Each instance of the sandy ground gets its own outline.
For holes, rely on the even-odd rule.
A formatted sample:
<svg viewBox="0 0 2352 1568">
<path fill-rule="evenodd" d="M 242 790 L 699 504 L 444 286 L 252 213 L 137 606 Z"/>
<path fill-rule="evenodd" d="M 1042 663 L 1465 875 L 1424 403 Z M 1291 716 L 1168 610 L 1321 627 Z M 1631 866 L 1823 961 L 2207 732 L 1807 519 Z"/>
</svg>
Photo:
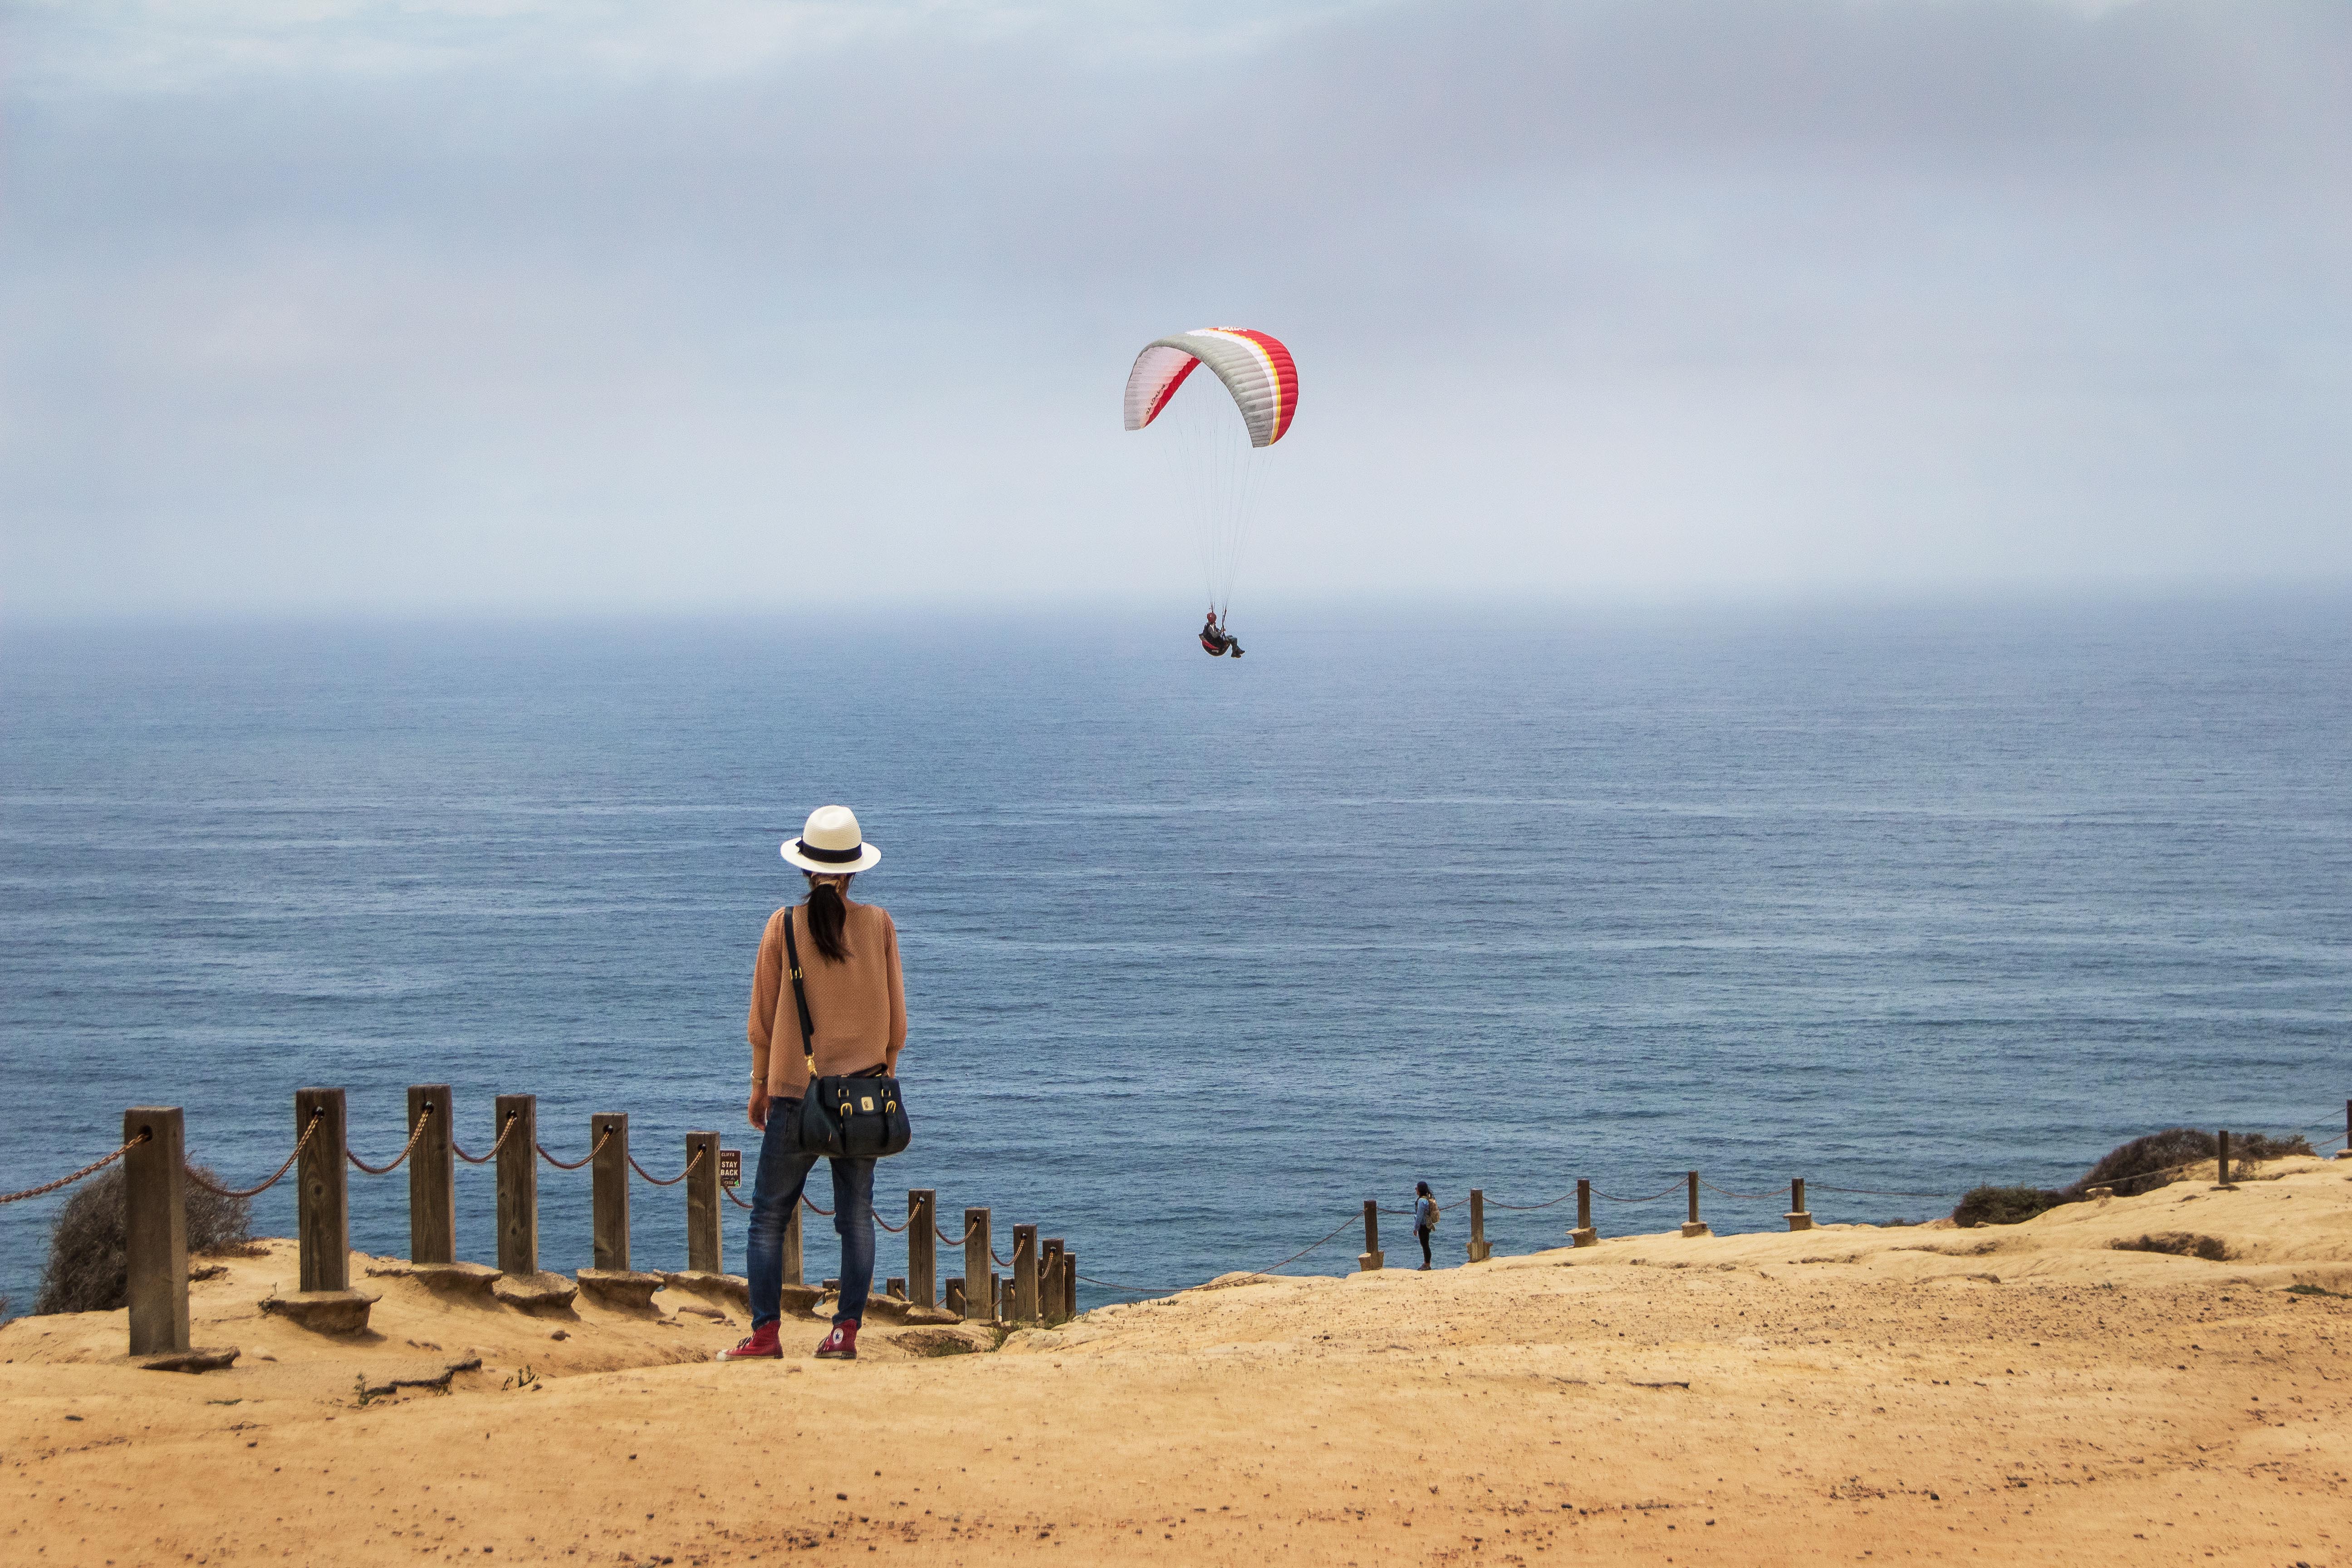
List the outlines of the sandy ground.
<svg viewBox="0 0 2352 1568">
<path fill-rule="evenodd" d="M 331 1340 L 255 1313 L 253 1302 L 293 1272 L 286 1244 L 194 1287 L 197 1342 L 241 1345 L 235 1368 L 194 1376 L 131 1369 L 121 1313 L 18 1321 L 0 1330 L 0 1559 L 11 1564 L 274 1562 L 370 1564 L 471 1557 L 609 1563 L 917 1559 L 929 1563 L 1789 1563 L 1913 1560 L 2352 1566 L 2352 1164 L 2297 1161 L 2227 1193 L 2197 1180 L 1999 1229 L 1828 1227 L 1795 1236 L 1647 1237 L 1446 1270 L 1235 1284 L 1092 1313 L 1061 1331 L 1017 1332 L 996 1352 L 922 1356 L 880 1332 L 866 1361 L 713 1364 L 708 1355 L 744 1331 L 732 1310 L 532 1318 L 502 1306 L 454 1306 L 392 1279 L 364 1340 Z M 2218 1238 L 2228 1261 L 2114 1248 L 2150 1233 Z M 432 1376 L 478 1354 L 450 1387 L 362 1399 L 362 1388 Z M 821 1326 L 788 1324 L 788 1343 L 812 1349 Z"/>
</svg>

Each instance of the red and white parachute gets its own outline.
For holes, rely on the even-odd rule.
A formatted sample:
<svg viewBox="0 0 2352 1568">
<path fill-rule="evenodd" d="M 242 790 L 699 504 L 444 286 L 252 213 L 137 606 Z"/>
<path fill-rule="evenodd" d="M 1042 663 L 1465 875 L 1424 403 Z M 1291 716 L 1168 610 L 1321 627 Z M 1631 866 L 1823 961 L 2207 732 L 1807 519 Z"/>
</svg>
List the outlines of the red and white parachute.
<svg viewBox="0 0 2352 1568">
<path fill-rule="evenodd" d="M 1261 479 L 1262 449 L 1270 447 L 1287 433 L 1296 411 L 1298 375 L 1287 349 L 1270 334 L 1241 328 L 1203 328 L 1159 339 L 1143 348 L 1133 364 L 1125 395 L 1125 427 L 1133 432 L 1158 426 L 1154 439 L 1168 459 L 1171 494 L 1200 549 L 1212 608 L 1221 616 L 1227 605 Z M 1197 383 L 1181 398 L 1192 372 L 1206 363 L 1223 389 Z"/>
</svg>

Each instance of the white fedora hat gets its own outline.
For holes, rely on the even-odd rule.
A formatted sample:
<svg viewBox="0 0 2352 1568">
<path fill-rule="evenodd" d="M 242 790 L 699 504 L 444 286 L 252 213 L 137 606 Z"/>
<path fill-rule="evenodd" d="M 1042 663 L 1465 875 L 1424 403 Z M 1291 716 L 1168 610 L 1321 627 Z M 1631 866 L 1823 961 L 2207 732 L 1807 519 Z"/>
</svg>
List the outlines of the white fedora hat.
<svg viewBox="0 0 2352 1568">
<path fill-rule="evenodd" d="M 848 807 L 825 805 L 809 815 L 800 837 L 784 841 L 779 849 L 782 858 L 799 868 L 817 874 L 845 874 L 867 870 L 880 862 L 881 850 L 863 841 L 858 820 Z"/>
</svg>

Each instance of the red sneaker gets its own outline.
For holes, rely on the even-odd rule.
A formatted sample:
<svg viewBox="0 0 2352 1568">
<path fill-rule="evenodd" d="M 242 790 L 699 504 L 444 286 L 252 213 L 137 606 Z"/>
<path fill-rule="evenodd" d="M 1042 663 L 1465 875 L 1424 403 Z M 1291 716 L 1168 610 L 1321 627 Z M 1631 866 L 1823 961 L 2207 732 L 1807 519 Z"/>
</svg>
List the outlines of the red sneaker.
<svg viewBox="0 0 2352 1568">
<path fill-rule="evenodd" d="M 751 1335 L 731 1349 L 719 1352 L 719 1360 L 750 1359 L 781 1359 L 782 1353 L 780 1346 L 778 1323 L 772 1321 L 755 1328 Z"/>
<path fill-rule="evenodd" d="M 856 1359 L 856 1340 L 859 1325 L 856 1320 L 844 1320 L 835 1324 L 833 1330 L 814 1353 L 817 1359 Z"/>
</svg>

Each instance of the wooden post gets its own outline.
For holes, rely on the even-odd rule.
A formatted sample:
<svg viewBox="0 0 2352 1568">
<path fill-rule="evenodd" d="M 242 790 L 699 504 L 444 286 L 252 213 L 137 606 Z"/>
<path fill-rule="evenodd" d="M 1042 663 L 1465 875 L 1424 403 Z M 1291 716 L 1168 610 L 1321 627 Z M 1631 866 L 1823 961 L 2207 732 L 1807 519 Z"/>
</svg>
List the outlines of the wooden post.
<svg viewBox="0 0 2352 1568">
<path fill-rule="evenodd" d="M 446 1264 L 455 1262 L 453 1120 L 449 1085 L 415 1085 L 407 1089 L 408 1125 L 413 1134 L 421 1116 L 426 1122 L 410 1159 L 410 1261 L 420 1264 Z"/>
<path fill-rule="evenodd" d="M 803 1279 L 803 1228 L 802 1223 L 803 1203 L 799 1198 L 794 1198 L 785 1226 L 783 1244 L 783 1283 L 790 1285 L 800 1285 Z"/>
<path fill-rule="evenodd" d="M 1003 1276 L 993 1270 L 988 1275 L 990 1310 L 988 1321 L 994 1324 L 1006 1321 L 1003 1310 L 1004 1295 L 1004 1283 Z"/>
<path fill-rule="evenodd" d="M 1694 1170 L 1687 1173 L 1688 1220 L 1682 1227 L 1682 1235 L 1686 1237 L 1708 1235 L 1708 1228 L 1699 1218 L 1699 1173 Z"/>
<path fill-rule="evenodd" d="M 945 1282 L 945 1294 L 944 1302 L 946 1310 L 961 1317 L 969 1318 L 971 1315 L 964 1289 L 964 1279 L 961 1277 L 950 1277 Z"/>
<path fill-rule="evenodd" d="M 964 1244 L 965 1315 L 967 1321 L 993 1321 L 995 1306 L 989 1293 L 980 1289 L 979 1282 L 991 1277 L 992 1262 L 991 1252 L 991 1210 L 985 1207 L 969 1207 L 965 1210 L 967 1234 Z"/>
<path fill-rule="evenodd" d="M 686 1156 L 691 1168 L 686 1181 L 688 1272 L 721 1273 L 721 1193 L 719 1170 L 719 1134 L 714 1131 L 690 1131 L 686 1138 Z"/>
<path fill-rule="evenodd" d="M 908 1226 L 907 1234 L 908 1300 L 915 1304 L 927 1307 L 934 1305 L 936 1297 L 936 1191 L 931 1189 L 909 1189 L 908 1194 Z"/>
<path fill-rule="evenodd" d="M 630 1190 L 628 1116 L 625 1113 L 593 1114 L 590 1135 L 593 1155 L 591 1163 L 593 1267 L 596 1270 L 629 1271 L 631 1268 Z"/>
<path fill-rule="evenodd" d="M 181 1108 L 130 1108 L 124 1112 L 123 1142 L 146 1133 L 148 1140 L 124 1155 L 126 1295 L 129 1321 L 129 1354 L 135 1356 L 187 1351 L 191 1349 L 185 1216 L 184 1117 Z"/>
<path fill-rule="evenodd" d="M 539 1272 L 536 1186 L 538 1160 L 535 1124 L 535 1095 L 500 1095 L 495 1100 L 496 1128 L 504 1138 L 497 1163 L 498 1261 L 501 1273 L 531 1277 Z"/>
<path fill-rule="evenodd" d="M 1064 1270 L 1066 1288 L 1065 1305 L 1065 1318 L 1075 1318 L 1078 1313 L 1077 1297 L 1078 1275 L 1077 1254 L 1066 1248 L 1064 1255 Z"/>
<path fill-rule="evenodd" d="M 1065 1243 L 1059 1237 L 1042 1239 L 1040 1253 L 1040 1319 L 1050 1324 L 1060 1321 L 1064 1283 L 1060 1273 Z"/>
<path fill-rule="evenodd" d="M 1791 1183 L 1792 1208 L 1783 1215 L 1790 1232 L 1810 1230 L 1812 1226 L 1812 1217 L 1807 1210 L 1804 1178 L 1794 1178 Z"/>
<path fill-rule="evenodd" d="M 1469 1261 L 1473 1264 L 1487 1260 L 1492 1254 L 1484 1232 L 1484 1206 L 1483 1189 L 1472 1189 L 1470 1193 L 1470 1215 L 1471 1235 L 1467 1248 Z"/>
<path fill-rule="evenodd" d="M 2231 1163 L 2231 1143 L 2230 1131 L 2223 1130 L 2218 1135 L 2217 1186 L 2221 1188 L 2232 1188 Z"/>
<path fill-rule="evenodd" d="M 1009 1318 L 1014 1322 L 1026 1324 L 1037 1321 L 1039 1307 L 1037 1256 L 1037 1227 L 1034 1225 L 1017 1225 L 1013 1227 L 1013 1303 Z"/>
<path fill-rule="evenodd" d="M 907 1300 L 907 1282 L 904 1277 L 888 1277 L 886 1280 L 885 1296 Z"/>
<path fill-rule="evenodd" d="M 1570 1234 L 1571 1245 L 1578 1247 L 1597 1245 L 1598 1237 L 1591 1219 L 1591 1185 L 1589 1179 L 1579 1179 L 1577 1183 L 1577 1226 Z"/>
<path fill-rule="evenodd" d="M 2347 1099 L 2346 1105 L 2346 1147 L 2336 1152 L 2336 1158 L 2340 1160 L 2352 1159 L 2352 1099 Z"/>
<path fill-rule="evenodd" d="M 299 1289 L 304 1291 L 341 1291 L 349 1289 L 349 1251 L 345 1098 L 343 1089 L 314 1088 L 298 1090 L 295 1099 L 295 1128 L 298 1140 L 317 1115 L 319 1123 L 303 1148 L 297 1170 Z"/>
<path fill-rule="evenodd" d="M 1358 1258 L 1360 1271 L 1368 1272 L 1380 1270 L 1383 1266 L 1384 1258 L 1379 1246 L 1378 1215 L 1378 1200 L 1367 1199 L 1363 1207 L 1363 1220 L 1365 1237 L 1365 1249 Z"/>
</svg>

